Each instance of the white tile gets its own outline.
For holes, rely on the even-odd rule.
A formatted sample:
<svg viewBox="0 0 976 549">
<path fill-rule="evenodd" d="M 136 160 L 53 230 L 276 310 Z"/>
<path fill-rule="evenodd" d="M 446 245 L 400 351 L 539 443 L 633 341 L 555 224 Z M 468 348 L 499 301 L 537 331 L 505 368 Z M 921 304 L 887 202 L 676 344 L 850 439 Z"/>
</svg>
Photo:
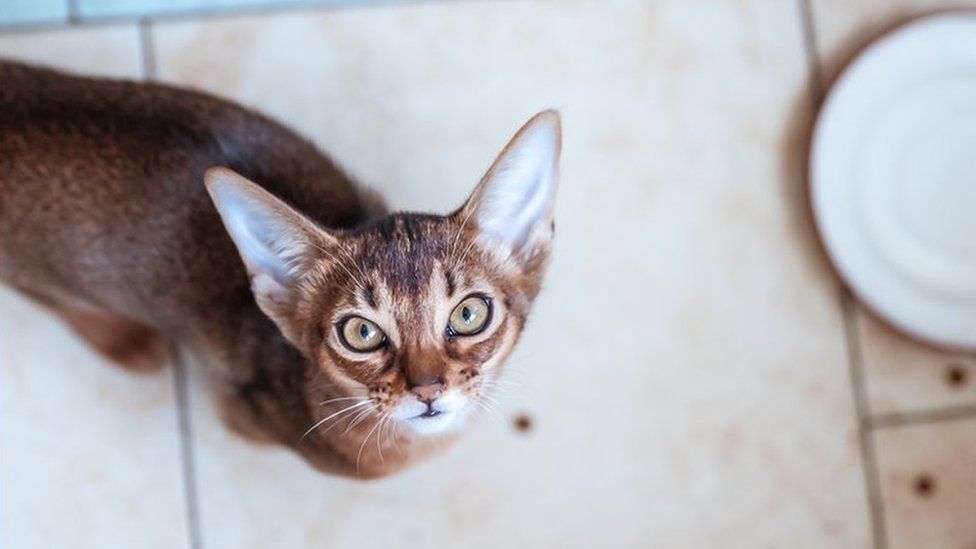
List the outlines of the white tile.
<svg viewBox="0 0 976 549">
<path fill-rule="evenodd" d="M 100 359 L 53 316 L 6 288 L 0 287 L 0 462 L 0 546 L 12 548 L 57 547 L 99 548 L 132 547 L 177 548 L 186 544 L 186 526 L 172 370 L 154 375 L 134 375 Z M 137 35 L 133 27 L 107 28 L 21 34 L 0 37 L 0 55 L 68 68 L 76 71 L 136 77 L 141 73 Z"/>
<path fill-rule="evenodd" d="M 564 114 L 565 144 L 555 260 L 514 366 L 523 388 L 505 404 L 505 415 L 526 410 L 537 425 L 527 436 L 485 420 L 445 456 L 396 478 L 366 484 L 321 476 L 284 450 L 255 447 L 232 436 L 215 420 L 209 393 L 194 395 L 203 527 L 207 547 L 401 546 L 406 547 L 710 547 L 867 547 L 870 536 L 836 289 L 802 214 L 802 167 L 796 166 L 796 113 L 809 112 L 803 44 L 795 2 L 740 2 L 498 2 L 477 1 L 166 24 L 154 28 L 160 77 L 228 96 L 278 117 L 310 136 L 363 180 L 381 189 L 397 208 L 444 211 L 460 202 L 517 125 L 538 109 L 557 106 Z"/>
<path fill-rule="evenodd" d="M 5 288 L 0 288 L 0 447 L 0 545 L 7 547 L 144 547 L 175 548 L 184 544 L 186 530 L 172 374 L 135 375 L 101 360 L 54 317 Z"/>
</svg>

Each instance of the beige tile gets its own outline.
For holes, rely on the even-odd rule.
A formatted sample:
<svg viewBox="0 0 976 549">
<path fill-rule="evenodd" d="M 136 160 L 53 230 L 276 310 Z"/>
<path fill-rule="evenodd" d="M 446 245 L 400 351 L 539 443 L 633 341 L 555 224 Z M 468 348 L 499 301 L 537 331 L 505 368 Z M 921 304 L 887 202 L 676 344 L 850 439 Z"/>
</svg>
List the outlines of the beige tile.
<svg viewBox="0 0 976 549">
<path fill-rule="evenodd" d="M 931 410 L 948 407 L 976 405 L 976 357 L 970 354 L 960 354 L 932 348 L 900 335 L 866 311 L 860 310 L 858 314 L 858 321 L 870 408 L 873 414 L 904 413 Z"/>
<path fill-rule="evenodd" d="M 281 118 L 315 140 L 364 180 L 380 188 L 396 207 L 443 211 L 459 203 L 512 131 L 530 114 L 549 105 L 563 109 L 566 136 L 556 258 L 514 367 L 522 388 L 504 402 L 504 416 L 526 410 L 537 425 L 528 435 L 516 434 L 508 425 L 483 421 L 445 456 L 396 478 L 366 484 L 319 476 L 287 452 L 251 446 L 228 434 L 215 420 L 209 394 L 194 393 L 204 538 L 208 547 L 400 546 L 413 547 L 757 547 L 867 547 L 870 537 L 836 290 L 803 214 L 802 166 L 797 160 L 807 103 L 805 62 L 796 3 L 771 1 L 638 2 L 553 1 L 436 3 L 165 24 L 153 28 L 161 77 L 231 97 Z"/>
<path fill-rule="evenodd" d="M 871 412 L 875 414 L 901 413 L 955 406 L 976 404 L 976 357 L 938 350 L 905 338 L 878 320 L 870 313 L 862 309 L 858 313 L 864 368 Z M 818 50 L 826 82 L 830 83 L 850 58 L 879 35 L 912 18 L 936 11 L 968 6 L 976 7 L 976 2 L 953 2 L 937 0 L 871 0 L 856 2 L 840 0 L 811 0 Z"/>
<path fill-rule="evenodd" d="M 940 548 L 968 549 L 976 546 L 976 523 L 973 519 L 973 511 L 976 507 L 976 418 L 950 422 L 882 429 L 875 432 L 886 524 L 891 549 Z"/>
<path fill-rule="evenodd" d="M 172 372 L 155 375 L 133 375 L 103 361 L 52 316 L 6 288 L 0 287 L 0 462 L 0 546 L 13 548 L 56 547 L 145 547 L 174 548 L 184 546 L 186 530 Z M 93 73 L 139 76 L 140 72 L 137 34 L 131 26 L 0 36 L 0 54 Z"/>
<path fill-rule="evenodd" d="M 862 0 L 855 2 L 844 0 L 809 0 L 815 24 L 818 52 L 828 81 L 832 79 L 853 55 L 881 34 L 915 17 L 939 11 L 971 7 L 976 7 L 976 2 L 969 0 Z"/>
</svg>

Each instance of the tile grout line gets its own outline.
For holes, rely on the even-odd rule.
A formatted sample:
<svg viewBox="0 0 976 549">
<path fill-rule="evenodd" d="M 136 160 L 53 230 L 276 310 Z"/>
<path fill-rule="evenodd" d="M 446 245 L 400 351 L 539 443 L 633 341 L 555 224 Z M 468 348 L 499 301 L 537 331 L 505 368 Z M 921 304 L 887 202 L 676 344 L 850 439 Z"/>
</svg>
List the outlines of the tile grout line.
<svg viewBox="0 0 976 549">
<path fill-rule="evenodd" d="M 809 0 L 798 0 L 800 12 L 801 29 L 808 67 L 809 89 L 811 95 L 813 111 L 818 111 L 826 93 L 820 64 L 814 19 Z"/>
<path fill-rule="evenodd" d="M 140 44 L 140 49 L 144 80 L 155 81 L 157 78 L 157 68 L 155 56 L 155 51 L 152 34 L 152 22 L 147 19 L 139 19 L 138 25 Z"/>
<path fill-rule="evenodd" d="M 855 301 L 849 291 L 841 285 L 838 290 L 838 303 L 840 307 L 852 394 L 857 422 L 857 433 L 873 540 L 876 549 L 887 549 L 889 545 L 883 506 L 880 495 L 880 477 L 868 406 L 868 399 L 860 349 L 860 339 L 857 333 Z M 809 90 L 813 120 L 819 110 L 826 93 L 826 88 L 818 52 L 815 23 L 810 0 L 798 0 L 801 29 L 808 67 Z"/>
<path fill-rule="evenodd" d="M 892 428 L 929 423 L 944 422 L 967 419 L 976 419 L 976 404 L 906 412 L 893 412 L 874 415 L 869 419 L 870 427 L 874 429 Z"/>
<path fill-rule="evenodd" d="M 173 361 L 173 380 L 176 399 L 176 412 L 180 443 L 180 454 L 184 499 L 184 510 L 187 521 L 187 532 L 190 549 L 198 549 L 202 548 L 197 489 L 195 458 L 189 400 L 189 393 L 185 355 L 174 341 L 170 344 Z M 144 78 L 147 81 L 155 81 L 157 77 L 157 67 L 152 32 L 152 22 L 146 19 L 138 19 L 139 46 Z"/>
<path fill-rule="evenodd" d="M 857 428 L 863 468 L 874 541 L 876 549 L 885 549 L 889 547 L 884 509 L 880 493 L 880 474 L 877 459 L 877 453 L 872 430 L 864 372 L 860 338 L 857 332 L 856 301 L 846 288 L 841 288 L 839 293 L 848 358 L 850 378 L 858 423 Z"/>
<path fill-rule="evenodd" d="M 190 549 L 202 549 L 201 526 L 197 492 L 195 459 L 189 401 L 189 390 L 187 380 L 185 355 L 174 341 L 172 345 L 173 351 L 174 384 L 177 400 L 177 418 L 180 437 L 180 454 L 183 477 L 185 511 L 187 519 L 187 531 Z"/>
<path fill-rule="evenodd" d="M 78 24 L 80 20 L 80 13 L 78 7 L 78 0 L 66 0 L 67 14 L 67 25 L 72 26 Z"/>
</svg>

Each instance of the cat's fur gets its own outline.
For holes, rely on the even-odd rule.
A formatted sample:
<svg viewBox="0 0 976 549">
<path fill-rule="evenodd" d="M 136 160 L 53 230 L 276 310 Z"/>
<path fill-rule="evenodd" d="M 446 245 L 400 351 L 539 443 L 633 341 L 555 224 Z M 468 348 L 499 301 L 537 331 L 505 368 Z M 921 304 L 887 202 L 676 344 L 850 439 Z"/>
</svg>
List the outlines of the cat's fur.
<svg viewBox="0 0 976 549">
<path fill-rule="evenodd" d="M 559 118 L 552 110 L 538 114 L 516 135 L 462 208 L 447 216 L 387 212 L 380 200 L 357 186 L 312 144 L 263 116 L 215 97 L 161 85 L 79 77 L 0 60 L 0 280 L 49 307 L 107 357 L 136 370 L 154 370 L 166 363 L 167 340 L 175 340 L 207 366 L 229 424 L 247 437 L 291 446 L 320 470 L 369 478 L 400 470 L 450 440 L 497 380 L 502 363 L 518 339 L 548 260 L 552 234 L 552 208 L 558 176 Z M 453 307 L 471 294 L 487 298 L 493 309 L 484 332 L 462 337 L 446 329 Z M 341 322 L 350 315 L 362 316 L 378 325 L 387 338 L 379 350 L 358 354 L 342 341 Z"/>
</svg>

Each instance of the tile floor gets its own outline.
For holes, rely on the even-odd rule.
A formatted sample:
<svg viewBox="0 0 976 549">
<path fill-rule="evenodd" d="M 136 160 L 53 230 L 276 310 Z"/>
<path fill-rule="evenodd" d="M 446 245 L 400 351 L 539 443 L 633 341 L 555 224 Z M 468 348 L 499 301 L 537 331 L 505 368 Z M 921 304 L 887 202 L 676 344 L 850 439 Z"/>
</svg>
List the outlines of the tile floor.
<svg viewBox="0 0 976 549">
<path fill-rule="evenodd" d="M 215 548 L 382 547 L 975 547 L 976 536 L 976 357 L 934 351 L 894 334 L 845 297 L 819 248 L 804 206 L 804 146 L 816 102 L 852 47 L 895 20 L 940 6 L 937 2 L 814 0 L 806 2 L 470 0 L 330 7 L 93 23 L 0 31 L 0 54 L 87 73 L 154 79 L 207 90 L 271 113 L 310 137 L 399 208 L 444 211 L 460 202 L 509 134 L 532 112 L 550 105 L 563 110 L 566 135 L 556 256 L 542 297 L 511 369 L 520 387 L 502 400 L 499 422 L 486 417 L 449 453 L 400 476 L 367 484 L 321 476 L 286 451 L 248 445 L 222 427 L 194 364 L 180 362 L 160 376 L 133 376 L 103 364 L 50 316 L 7 289 L 0 291 L 0 547 L 198 547 Z M 533 419 L 531 431 L 519 433 L 510 422 L 522 413 Z"/>
</svg>

